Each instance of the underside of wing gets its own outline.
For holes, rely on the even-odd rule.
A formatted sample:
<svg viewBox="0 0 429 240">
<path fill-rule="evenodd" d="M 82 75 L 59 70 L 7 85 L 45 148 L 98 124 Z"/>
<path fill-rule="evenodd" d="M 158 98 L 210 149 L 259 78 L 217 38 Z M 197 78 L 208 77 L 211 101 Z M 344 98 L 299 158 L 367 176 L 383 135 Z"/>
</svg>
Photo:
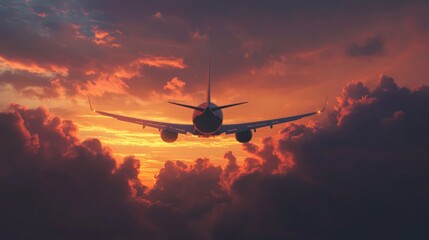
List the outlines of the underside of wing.
<svg viewBox="0 0 429 240">
<path fill-rule="evenodd" d="M 95 110 L 93 108 L 90 99 L 88 98 L 91 110 L 96 113 L 106 116 L 114 118 L 121 121 L 138 124 L 138 125 L 142 125 L 144 127 L 149 127 L 156 128 L 159 130 L 166 130 L 166 131 L 178 133 L 183 134 L 189 133 L 194 134 L 196 134 L 196 132 L 193 125 L 189 124 L 179 124 L 162 122 L 143 119 L 125 116 L 107 112 Z"/>
<path fill-rule="evenodd" d="M 267 127 L 271 127 L 274 125 L 293 121 L 306 117 L 314 115 L 318 113 L 319 112 L 313 112 L 309 113 L 293 116 L 275 119 L 261 121 L 245 123 L 235 124 L 226 124 L 221 127 L 219 134 L 225 133 L 226 134 L 230 134 L 239 132 L 243 132 L 249 130 L 253 130 L 258 128 Z"/>
<path fill-rule="evenodd" d="M 102 115 L 111 117 L 116 119 L 122 121 L 138 124 L 143 126 L 144 127 L 149 127 L 156 128 L 160 130 L 166 130 L 174 132 L 183 134 L 190 133 L 195 134 L 194 126 L 189 124 L 181 124 L 169 123 L 154 121 L 136 118 L 125 116 L 115 114 L 102 111 L 98 111 L 96 110 L 93 112 L 95 112 Z"/>
<path fill-rule="evenodd" d="M 218 134 L 223 134 L 223 133 L 227 134 L 240 133 L 245 132 L 250 130 L 254 130 L 258 128 L 267 127 L 271 127 L 277 124 L 279 124 L 293 121 L 306 117 L 321 113 L 325 110 L 327 99 L 326 99 L 323 107 L 321 110 L 298 115 L 285 117 L 281 118 L 267 120 L 236 124 L 226 124 L 222 126 L 221 127 L 218 132 Z"/>
</svg>

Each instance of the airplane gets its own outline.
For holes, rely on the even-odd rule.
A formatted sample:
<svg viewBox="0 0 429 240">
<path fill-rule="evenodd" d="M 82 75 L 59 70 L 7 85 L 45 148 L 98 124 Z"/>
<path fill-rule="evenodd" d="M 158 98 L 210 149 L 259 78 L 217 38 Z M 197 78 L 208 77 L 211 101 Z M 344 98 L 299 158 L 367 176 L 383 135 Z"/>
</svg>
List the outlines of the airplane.
<svg viewBox="0 0 429 240">
<path fill-rule="evenodd" d="M 252 138 L 252 130 L 256 133 L 256 129 L 269 126 L 271 129 L 274 125 L 293 121 L 324 112 L 326 106 L 327 98 L 326 99 L 322 109 L 318 111 L 291 116 L 267 120 L 244 123 L 232 124 L 223 124 L 223 116 L 222 109 L 240 105 L 247 103 L 248 102 L 242 102 L 226 105 L 218 106 L 211 101 L 210 78 L 210 59 L 209 62 L 207 96 L 206 102 L 204 102 L 197 106 L 193 106 L 174 102 L 168 102 L 168 103 L 191 109 L 193 109 L 192 122 L 194 124 L 179 124 L 162 122 L 143 119 L 126 116 L 95 110 L 88 95 L 88 99 L 91 111 L 106 116 L 114 118 L 118 120 L 132 123 L 142 125 L 143 128 L 148 127 L 157 128 L 160 132 L 160 136 L 163 141 L 167 143 L 171 143 L 176 141 L 178 137 L 178 134 L 185 134 L 190 133 L 202 137 L 209 137 L 224 134 L 234 134 L 237 141 L 241 143 L 248 143 Z"/>
</svg>

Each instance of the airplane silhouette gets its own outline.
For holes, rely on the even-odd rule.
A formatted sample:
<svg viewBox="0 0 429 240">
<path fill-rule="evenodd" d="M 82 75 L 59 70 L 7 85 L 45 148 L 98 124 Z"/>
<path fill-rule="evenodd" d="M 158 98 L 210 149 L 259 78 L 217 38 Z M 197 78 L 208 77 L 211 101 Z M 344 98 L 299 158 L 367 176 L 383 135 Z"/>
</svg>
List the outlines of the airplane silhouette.
<svg viewBox="0 0 429 240">
<path fill-rule="evenodd" d="M 223 116 L 222 109 L 231 107 L 247 103 L 248 102 L 243 102 L 219 106 L 211 102 L 210 77 L 210 59 L 209 62 L 208 82 L 207 95 L 207 101 L 197 106 L 192 106 L 180 103 L 170 102 L 169 103 L 184 107 L 189 108 L 194 110 L 192 117 L 193 124 L 179 124 L 154 121 L 142 119 L 119 115 L 102 111 L 94 110 L 88 95 L 88 99 L 91 111 L 106 116 L 112 117 L 118 120 L 142 125 L 144 129 L 146 126 L 159 129 L 161 138 L 164 142 L 171 143 L 177 140 L 179 134 L 185 134 L 189 133 L 204 137 L 216 136 L 224 133 L 227 134 L 235 134 L 236 140 L 241 143 L 249 142 L 252 138 L 252 130 L 256 132 L 256 129 L 269 126 L 271 128 L 277 124 L 293 121 L 306 117 L 321 113 L 325 110 L 327 99 L 327 97 L 322 109 L 318 111 L 292 116 L 268 120 L 235 124 L 223 124 Z"/>
</svg>

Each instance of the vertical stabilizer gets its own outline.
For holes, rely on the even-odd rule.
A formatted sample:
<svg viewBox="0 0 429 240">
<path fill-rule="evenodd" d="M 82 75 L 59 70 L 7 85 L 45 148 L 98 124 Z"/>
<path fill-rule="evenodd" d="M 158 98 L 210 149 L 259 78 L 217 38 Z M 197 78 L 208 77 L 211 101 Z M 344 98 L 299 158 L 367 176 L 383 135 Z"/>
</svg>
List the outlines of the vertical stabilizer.
<svg viewBox="0 0 429 240">
<path fill-rule="evenodd" d="M 209 56 L 209 61 L 208 76 L 208 82 L 207 97 L 207 103 L 210 104 L 211 102 L 211 96 L 210 81 L 210 58 Z"/>
</svg>

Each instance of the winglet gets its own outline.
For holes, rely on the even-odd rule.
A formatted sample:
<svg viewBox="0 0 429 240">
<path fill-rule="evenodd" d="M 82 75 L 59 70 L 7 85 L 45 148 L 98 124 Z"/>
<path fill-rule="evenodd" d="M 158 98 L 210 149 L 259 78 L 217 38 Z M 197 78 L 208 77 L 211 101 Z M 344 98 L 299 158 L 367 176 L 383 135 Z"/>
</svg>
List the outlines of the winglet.
<svg viewBox="0 0 429 240">
<path fill-rule="evenodd" d="M 327 96 L 325 100 L 325 101 L 324 105 L 322 109 L 317 112 L 320 113 L 324 112 L 324 111 L 326 107 L 328 96 Z"/>
<path fill-rule="evenodd" d="M 87 96 L 88 98 L 88 100 L 91 111 L 95 112 L 95 111 L 92 106 L 91 101 L 89 96 Z"/>
</svg>

